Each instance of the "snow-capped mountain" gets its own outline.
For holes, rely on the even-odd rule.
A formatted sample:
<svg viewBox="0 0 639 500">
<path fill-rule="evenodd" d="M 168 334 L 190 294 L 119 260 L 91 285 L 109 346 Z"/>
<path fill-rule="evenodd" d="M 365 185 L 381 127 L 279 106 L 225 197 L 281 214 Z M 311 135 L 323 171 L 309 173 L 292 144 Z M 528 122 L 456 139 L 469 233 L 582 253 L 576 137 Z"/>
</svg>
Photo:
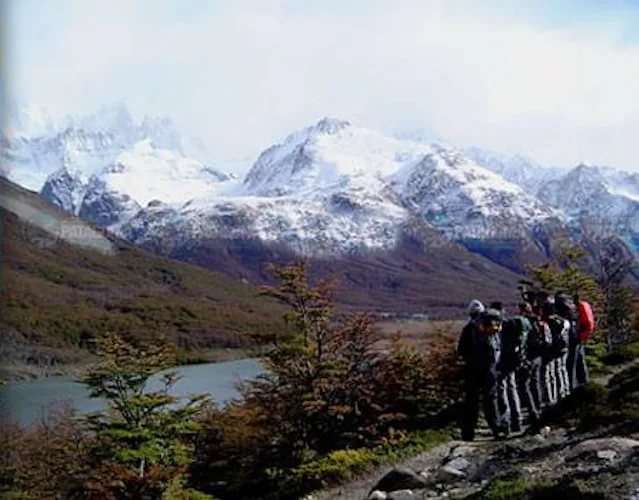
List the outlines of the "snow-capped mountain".
<svg viewBox="0 0 639 500">
<path fill-rule="evenodd" d="M 558 167 L 542 166 L 534 160 L 522 154 L 506 155 L 476 147 L 463 148 L 466 155 L 478 164 L 497 173 L 510 182 L 518 185 L 523 188 L 528 192 L 533 194 L 537 192 L 542 185 L 565 174 L 570 169 L 566 167 Z"/>
<path fill-rule="evenodd" d="M 181 201 L 210 192 L 218 184 L 232 179 L 231 175 L 225 173 L 204 162 L 186 156 L 185 151 L 201 149 L 195 141 L 184 140 L 177 131 L 171 120 L 165 117 L 145 117 L 139 125 L 135 123 L 125 105 L 120 104 L 101 108 L 96 114 L 78 117 L 68 116 L 48 129 L 36 128 L 37 132 L 44 135 L 29 136 L 17 133 L 10 122 L 7 135 L 3 135 L 3 154 L 2 163 L 8 178 L 27 188 L 40 191 L 46 198 L 70 212 L 112 229 L 129 219 L 143 206 L 156 198 L 165 202 Z"/>
<path fill-rule="evenodd" d="M 96 113 L 83 116 L 67 116 L 56 121 L 52 120 L 44 108 L 36 105 L 18 107 L 14 105 L 16 112 L 7 114 L 2 140 L 2 157 L 3 169 L 11 180 L 32 190 L 41 190 L 49 175 L 64 169 L 82 173 L 88 178 L 110 164 L 117 162 L 119 157 L 128 153 L 140 156 L 135 150 L 141 142 L 148 141 L 155 154 L 149 153 L 147 146 L 143 155 L 156 157 L 155 164 L 163 155 L 171 165 L 175 165 L 179 158 L 198 162 L 204 168 L 212 168 L 206 165 L 206 151 L 199 140 L 182 137 L 169 117 L 144 117 L 140 124 L 135 122 L 125 104 L 102 106 Z M 159 151 L 169 151 L 168 156 Z M 228 175 L 218 172 L 223 178 Z M 30 114 L 23 110 L 31 110 Z M 187 169 L 196 168 L 191 165 Z"/>
<path fill-rule="evenodd" d="M 603 229 L 611 230 L 625 238 L 635 249 L 639 248 L 639 174 L 619 170 L 608 167 L 593 166 L 581 164 L 570 171 L 560 178 L 546 184 L 538 191 L 538 198 L 563 211 L 574 220 L 587 220 L 595 224 L 601 224 Z"/>
<path fill-rule="evenodd" d="M 443 230 L 457 239 L 472 238 L 490 238 L 499 232 L 502 237 L 521 237 L 540 225 L 561 222 L 563 215 L 498 175 L 474 163 L 460 152 L 418 142 L 393 138 L 338 120 L 325 118 L 316 124 L 292 134 L 281 143 L 264 151 L 247 174 L 243 184 L 223 193 L 192 200 L 185 204 L 160 204 L 142 209 L 129 223 L 122 225 L 122 234 L 136 243 L 173 239 L 182 242 L 190 237 L 213 238 L 253 237 L 265 241 L 282 242 L 307 253 L 350 253 L 367 249 L 392 249 L 403 230 L 417 222 L 427 228 Z M 518 233 L 508 235 L 506 227 Z"/>
<path fill-rule="evenodd" d="M 210 239 L 251 239 L 287 245 L 290 249 L 316 255 L 339 254 L 393 249 L 403 233 L 421 229 L 431 237 L 439 234 L 441 241 L 534 240 L 548 228 L 565 227 L 576 212 L 552 194 L 552 189 L 537 196 L 537 184 L 558 176 L 557 169 L 542 169 L 524 157 L 502 162 L 477 149 L 468 151 L 378 133 L 342 120 L 324 118 L 316 124 L 297 131 L 259 155 L 244 179 L 238 179 L 186 154 L 195 144 L 183 139 L 168 118 L 146 118 L 136 125 L 125 106 L 105 107 L 93 116 L 71 118 L 53 135 L 36 138 L 5 136 L 4 160 L 14 167 L 9 178 L 29 181 L 38 186 L 45 197 L 70 212 L 97 223 L 135 243 L 171 249 Z M 631 220 L 635 212 L 610 205 L 611 214 Z M 617 192 L 627 180 L 617 179 Z M 570 179 L 557 193 L 570 188 Z"/>
<path fill-rule="evenodd" d="M 392 183 L 410 210 L 437 226 L 462 238 L 475 237 L 481 238 L 514 236 L 518 230 L 522 236 L 537 225 L 554 221 L 560 223 L 564 219 L 562 215 L 517 185 L 506 181 L 501 176 L 476 164 L 459 151 L 445 149 L 440 146 L 435 148 L 416 164 L 407 166 L 394 176 Z"/>
</svg>

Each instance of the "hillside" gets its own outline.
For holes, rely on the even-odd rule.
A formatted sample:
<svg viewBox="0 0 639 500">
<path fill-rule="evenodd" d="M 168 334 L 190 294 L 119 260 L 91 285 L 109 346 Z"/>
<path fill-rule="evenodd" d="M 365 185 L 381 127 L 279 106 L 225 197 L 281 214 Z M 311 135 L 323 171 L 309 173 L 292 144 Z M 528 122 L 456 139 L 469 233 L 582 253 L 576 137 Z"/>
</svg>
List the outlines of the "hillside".
<svg viewBox="0 0 639 500">
<path fill-rule="evenodd" d="M 191 265 L 156 256 L 91 227 L 45 201 L 36 194 L 0 178 L 2 198 L 2 299 L 0 305 L 0 325 L 4 339 L 0 352 L 0 358 L 6 368 L 14 362 L 53 367 L 81 356 L 79 349 L 97 333 L 107 330 L 118 331 L 136 340 L 165 334 L 191 353 L 204 348 L 235 348 L 249 345 L 249 334 L 282 328 L 282 312 L 278 305 L 259 296 L 255 287 Z"/>
</svg>

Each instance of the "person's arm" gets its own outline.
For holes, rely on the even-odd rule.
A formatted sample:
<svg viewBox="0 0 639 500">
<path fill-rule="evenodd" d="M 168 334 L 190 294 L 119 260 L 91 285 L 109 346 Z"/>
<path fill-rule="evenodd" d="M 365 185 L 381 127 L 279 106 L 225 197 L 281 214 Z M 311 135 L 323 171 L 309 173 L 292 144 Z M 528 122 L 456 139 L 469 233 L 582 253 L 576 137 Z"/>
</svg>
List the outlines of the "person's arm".
<svg viewBox="0 0 639 500">
<path fill-rule="evenodd" d="M 458 355 L 467 360 L 471 355 L 472 345 L 471 347 L 472 337 L 472 333 L 473 329 L 471 324 L 469 322 L 464 328 L 461 333 L 458 345 L 457 350 Z"/>
</svg>

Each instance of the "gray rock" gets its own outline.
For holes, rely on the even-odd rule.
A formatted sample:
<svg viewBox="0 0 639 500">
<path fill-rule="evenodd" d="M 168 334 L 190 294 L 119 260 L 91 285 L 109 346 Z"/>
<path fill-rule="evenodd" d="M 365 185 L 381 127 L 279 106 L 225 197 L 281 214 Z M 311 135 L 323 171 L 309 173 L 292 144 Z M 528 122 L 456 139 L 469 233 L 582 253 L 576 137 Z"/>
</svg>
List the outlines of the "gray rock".
<svg viewBox="0 0 639 500">
<path fill-rule="evenodd" d="M 613 450 L 601 450 L 596 452 L 597 458 L 604 460 L 613 461 L 617 455 L 617 452 Z"/>
<path fill-rule="evenodd" d="M 545 444 L 546 440 L 546 437 L 541 434 L 536 434 L 532 439 L 535 443 L 540 444 Z"/>
<path fill-rule="evenodd" d="M 428 481 L 417 473 L 407 468 L 397 468 L 392 470 L 387 474 L 373 487 L 371 491 L 379 490 L 385 492 L 392 492 L 400 490 L 415 489 L 425 489 L 428 485 Z"/>
<path fill-rule="evenodd" d="M 466 474 L 464 472 L 454 468 L 449 465 L 445 465 L 439 469 L 438 476 L 439 481 L 444 482 L 452 482 L 460 480 L 465 478 Z"/>
<path fill-rule="evenodd" d="M 421 477 L 429 483 L 432 478 L 432 472 L 429 470 L 424 470 L 419 473 L 420 478 Z"/>
<path fill-rule="evenodd" d="M 457 457 L 447 463 L 446 465 L 461 472 L 466 472 L 471 465 L 471 462 L 467 459 L 463 457 Z"/>
<path fill-rule="evenodd" d="M 415 494 L 412 490 L 404 489 L 406 490 L 400 490 L 392 492 L 387 498 L 390 500 L 414 500 L 417 498 Z"/>
<path fill-rule="evenodd" d="M 367 500 L 387 500 L 388 496 L 385 492 L 377 490 L 375 490 L 368 496 Z"/>
<path fill-rule="evenodd" d="M 576 458 L 586 454 L 595 455 L 601 451 L 613 451 L 619 454 L 625 454 L 630 452 L 639 447 L 639 441 L 628 438 L 617 437 L 592 439 L 581 442 L 573 447 L 567 452 L 566 457 L 568 460 Z"/>
<path fill-rule="evenodd" d="M 452 459 L 460 457 L 466 457 L 470 456 L 474 454 L 475 448 L 467 445 L 461 445 L 452 449 L 450 454 L 450 458 Z"/>
</svg>

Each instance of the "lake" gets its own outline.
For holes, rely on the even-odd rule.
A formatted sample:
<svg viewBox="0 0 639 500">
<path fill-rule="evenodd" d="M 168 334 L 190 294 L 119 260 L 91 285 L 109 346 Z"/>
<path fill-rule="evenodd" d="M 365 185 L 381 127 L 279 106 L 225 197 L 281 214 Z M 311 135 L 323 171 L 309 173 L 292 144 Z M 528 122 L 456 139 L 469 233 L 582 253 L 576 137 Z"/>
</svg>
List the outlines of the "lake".
<svg viewBox="0 0 639 500">
<path fill-rule="evenodd" d="M 107 408 L 105 400 L 89 398 L 89 392 L 85 385 L 77 382 L 75 378 L 68 376 L 60 376 L 24 381 L 9 382 L 0 388 L 0 422 L 16 421 L 24 426 L 47 418 L 53 408 L 69 402 L 79 413 L 86 413 Z M 182 378 L 174 386 L 171 393 L 180 396 L 185 396 L 191 393 L 208 393 L 218 405 L 240 396 L 235 385 L 240 381 L 253 379 L 265 371 L 256 359 L 243 360 L 183 366 L 168 370 L 178 372 Z M 155 390 L 159 388 L 161 373 L 151 379 L 148 389 Z"/>
</svg>

